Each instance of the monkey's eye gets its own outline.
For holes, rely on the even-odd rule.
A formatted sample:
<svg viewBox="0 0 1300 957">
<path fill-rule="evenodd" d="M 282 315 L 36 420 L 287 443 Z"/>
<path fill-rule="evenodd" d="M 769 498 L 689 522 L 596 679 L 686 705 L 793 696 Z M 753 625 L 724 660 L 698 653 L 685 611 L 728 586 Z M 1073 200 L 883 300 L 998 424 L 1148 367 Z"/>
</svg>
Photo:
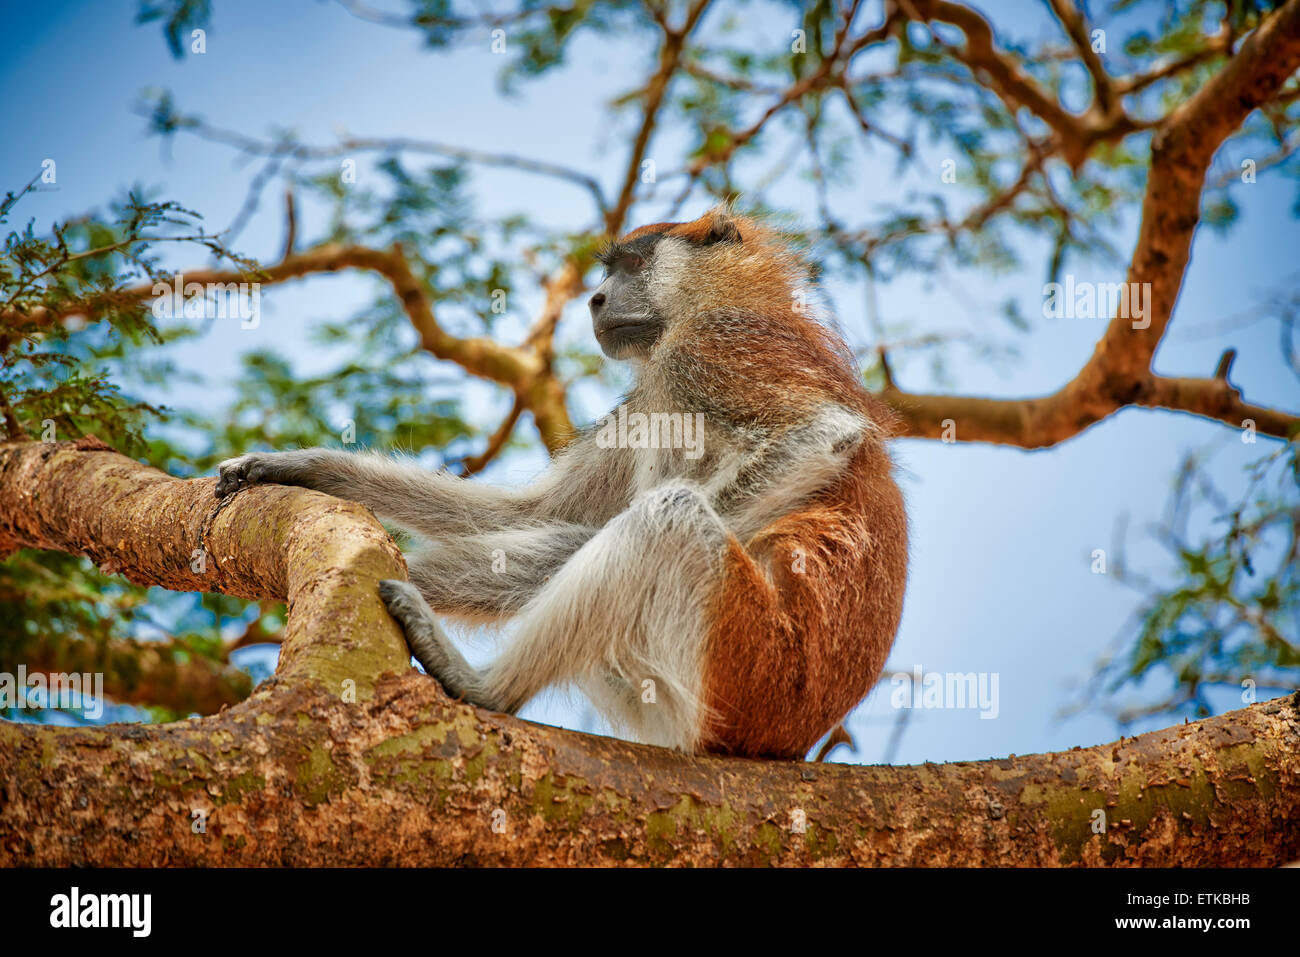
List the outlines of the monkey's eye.
<svg viewBox="0 0 1300 957">
<path fill-rule="evenodd" d="M 629 271 L 634 272 L 638 271 L 646 265 L 645 258 L 631 254 L 624 257 L 620 260 L 620 264 Z"/>
</svg>

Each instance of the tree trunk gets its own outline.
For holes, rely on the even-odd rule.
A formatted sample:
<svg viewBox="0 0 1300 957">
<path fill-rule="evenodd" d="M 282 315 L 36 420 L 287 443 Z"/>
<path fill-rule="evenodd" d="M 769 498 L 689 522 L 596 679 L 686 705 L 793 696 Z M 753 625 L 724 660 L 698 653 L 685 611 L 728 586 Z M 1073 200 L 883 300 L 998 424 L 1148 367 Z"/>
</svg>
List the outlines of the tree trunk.
<svg viewBox="0 0 1300 957">
<path fill-rule="evenodd" d="M 80 443 L 0 445 L 0 548 L 43 547 L 84 554 L 138 582 L 290 602 L 278 673 L 246 700 L 211 717 L 161 725 L 68 728 L 0 723 L 0 864 L 88 865 L 199 864 L 605 864 L 1054 865 L 1058 864 L 1269 865 L 1300 858 L 1300 696 L 1288 696 L 1222 716 L 1092 748 L 990 761 L 907 767 L 869 767 L 688 757 L 665 750 L 533 724 L 448 700 L 435 682 L 411 670 L 400 634 L 375 594 L 375 580 L 405 575 L 400 555 L 370 513 L 358 506 L 300 489 L 257 486 L 218 503 L 211 478 L 181 482 L 83 439 Z"/>
</svg>

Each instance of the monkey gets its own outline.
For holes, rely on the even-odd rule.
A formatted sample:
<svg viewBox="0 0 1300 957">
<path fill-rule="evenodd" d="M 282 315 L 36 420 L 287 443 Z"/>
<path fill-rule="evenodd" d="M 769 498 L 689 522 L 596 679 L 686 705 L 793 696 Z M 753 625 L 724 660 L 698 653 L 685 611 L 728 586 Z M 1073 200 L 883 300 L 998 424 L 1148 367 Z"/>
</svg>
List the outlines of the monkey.
<svg viewBox="0 0 1300 957">
<path fill-rule="evenodd" d="M 381 454 L 316 448 L 242 455 L 219 464 L 218 498 L 258 482 L 302 486 L 361 503 L 426 542 L 409 557 L 409 581 L 382 580 L 378 590 L 416 658 L 451 696 L 496 712 L 513 713 L 549 685 L 578 685 L 619 734 L 683 752 L 799 760 L 867 695 L 879 677 L 900 622 L 908 565 L 908 520 L 887 442 L 895 427 L 891 411 L 866 390 L 844 340 L 805 305 L 809 272 L 804 258 L 767 225 L 720 206 L 693 222 L 647 224 L 610 243 L 598 257 L 606 272 L 589 300 L 595 338 L 606 357 L 631 363 L 635 383 L 603 423 L 581 429 L 534 485 L 504 490 Z M 471 623 L 517 621 L 517 628 L 498 656 L 482 670 L 471 667 L 446 635 L 438 616 Z M 661 434 L 647 438 L 644 423 L 658 416 Z M 684 441 L 691 422 L 702 423 L 700 434 Z"/>
</svg>

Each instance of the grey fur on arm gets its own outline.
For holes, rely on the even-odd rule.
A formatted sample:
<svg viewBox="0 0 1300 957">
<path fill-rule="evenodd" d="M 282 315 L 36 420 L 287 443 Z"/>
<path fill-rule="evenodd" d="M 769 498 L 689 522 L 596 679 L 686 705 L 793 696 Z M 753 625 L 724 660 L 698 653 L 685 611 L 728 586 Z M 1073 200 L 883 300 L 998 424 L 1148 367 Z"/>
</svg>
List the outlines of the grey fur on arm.
<svg viewBox="0 0 1300 957">
<path fill-rule="evenodd" d="M 221 498 L 253 484 L 281 484 L 309 488 L 366 505 L 381 516 L 407 528 L 431 536 L 467 534 L 508 527 L 528 517 L 537 500 L 526 492 L 508 491 L 465 480 L 443 472 L 432 472 L 412 462 L 373 452 L 353 453 L 330 449 L 314 448 L 290 451 L 249 453 L 221 463 L 215 494 Z"/>
</svg>

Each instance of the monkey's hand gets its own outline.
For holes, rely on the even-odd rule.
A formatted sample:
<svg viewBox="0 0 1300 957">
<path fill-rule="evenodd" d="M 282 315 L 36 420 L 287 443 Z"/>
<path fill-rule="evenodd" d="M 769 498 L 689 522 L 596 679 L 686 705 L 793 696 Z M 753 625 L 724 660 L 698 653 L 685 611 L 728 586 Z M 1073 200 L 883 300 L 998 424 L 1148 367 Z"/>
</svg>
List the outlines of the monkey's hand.
<svg viewBox="0 0 1300 957">
<path fill-rule="evenodd" d="M 250 453 L 223 461 L 218 467 L 218 479 L 215 489 L 215 497 L 222 498 L 250 485 L 259 484 L 274 480 L 271 476 L 276 470 L 272 463 L 277 453 Z"/>
<path fill-rule="evenodd" d="M 216 497 L 221 498 L 231 494 L 245 487 L 257 484 L 278 484 L 314 487 L 310 478 L 315 472 L 321 450 L 305 449 L 282 452 L 254 452 L 223 461 L 218 467 L 218 480 L 215 490 Z"/>
</svg>

